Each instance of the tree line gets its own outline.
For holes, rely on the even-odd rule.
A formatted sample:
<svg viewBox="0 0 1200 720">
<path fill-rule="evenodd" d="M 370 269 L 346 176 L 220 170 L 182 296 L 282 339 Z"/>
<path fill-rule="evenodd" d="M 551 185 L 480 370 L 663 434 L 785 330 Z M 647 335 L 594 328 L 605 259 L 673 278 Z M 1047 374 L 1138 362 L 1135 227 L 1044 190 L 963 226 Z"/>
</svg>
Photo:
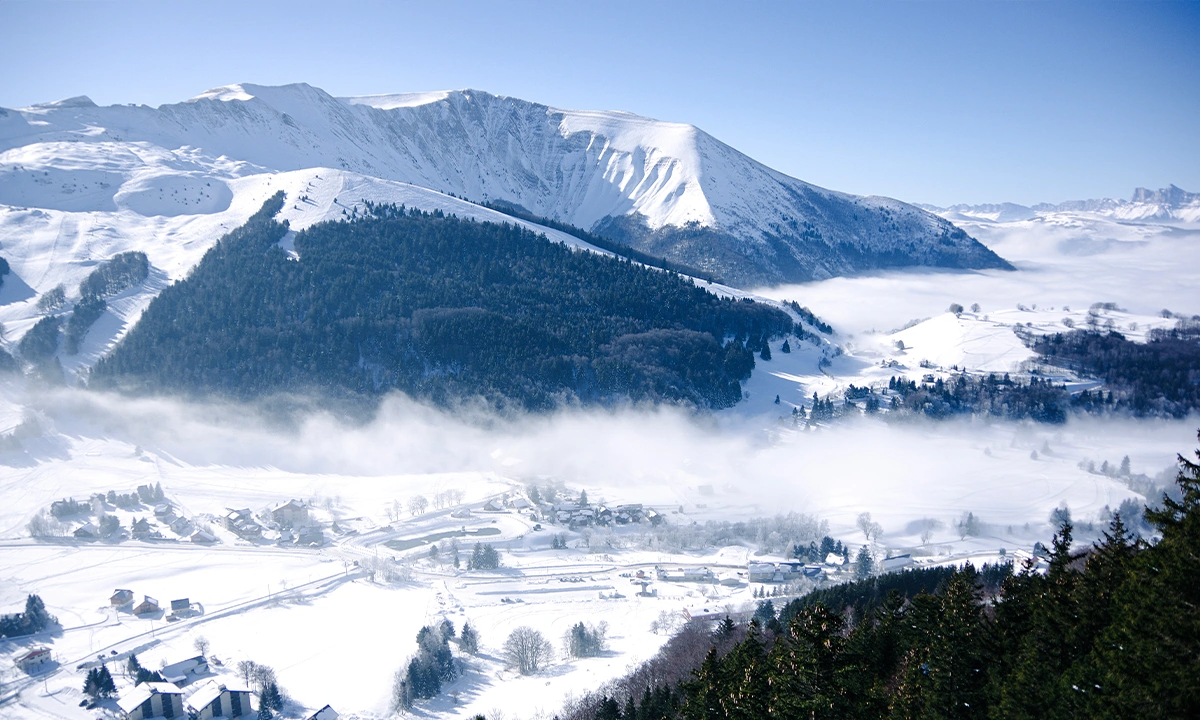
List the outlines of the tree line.
<svg viewBox="0 0 1200 720">
<path fill-rule="evenodd" d="M 1158 534 L 1157 542 L 1145 542 L 1128 532 L 1118 514 L 1096 546 L 1077 551 L 1072 544 L 1072 526 L 1066 521 L 1055 534 L 1046 572 L 1036 572 L 1031 562 L 1011 573 L 994 568 L 978 572 L 970 567 L 900 573 L 825 591 L 794 602 L 778 618 L 761 617 L 744 626 L 726 620 L 714 630 L 685 629 L 683 643 L 668 643 L 660 654 L 633 674 L 571 704 L 562 715 L 570 720 L 647 716 L 628 713 L 631 701 L 648 693 L 665 692 L 674 703 L 651 717 L 696 719 L 785 717 L 826 718 L 1113 718 L 1195 718 L 1200 712 L 1200 615 L 1200 464 L 1179 456 L 1179 501 L 1166 496 L 1160 509 L 1146 509 L 1146 517 Z"/>
</svg>

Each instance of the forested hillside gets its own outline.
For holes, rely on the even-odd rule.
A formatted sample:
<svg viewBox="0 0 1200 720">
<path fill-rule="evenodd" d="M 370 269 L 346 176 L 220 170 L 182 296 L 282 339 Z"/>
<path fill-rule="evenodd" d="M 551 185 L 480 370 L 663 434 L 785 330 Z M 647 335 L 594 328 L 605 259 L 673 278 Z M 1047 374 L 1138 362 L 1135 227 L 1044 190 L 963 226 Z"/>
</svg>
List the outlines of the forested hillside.
<svg viewBox="0 0 1200 720">
<path fill-rule="evenodd" d="M 1072 550 L 1072 527 L 1065 522 L 1056 535 L 1046 573 L 1020 568 L 995 589 L 995 571 L 980 574 L 969 567 L 948 573 L 934 592 L 920 591 L 937 572 L 905 573 L 836 589 L 789 604 L 778 619 L 768 610 L 766 622 L 741 627 L 727 620 L 711 634 L 699 634 L 695 625 L 679 635 L 658 656 L 628 676 L 571 704 L 564 716 L 572 720 L 631 718 L 636 720 L 746 718 L 956 718 L 960 719 L 1065 718 L 1200 718 L 1200 582 L 1200 465 L 1180 456 L 1179 501 L 1164 497 L 1162 507 L 1145 514 L 1162 538 L 1150 544 L 1133 537 L 1117 516 L 1100 544 L 1081 553 Z"/>
<path fill-rule="evenodd" d="M 719 298 L 680 276 L 594 253 L 575 251 L 515 226 L 467 221 L 393 206 L 371 206 L 364 217 L 316 225 L 294 236 L 295 258 L 278 245 L 289 229 L 273 219 L 284 201 L 279 193 L 245 225 L 220 240 L 186 279 L 164 290 L 122 342 L 92 370 L 92 385 L 130 390 L 208 392 L 244 398 L 282 391 L 318 392 L 367 398 L 395 389 L 443 403 L 479 396 L 496 405 L 543 409 L 566 403 L 673 402 L 704 408 L 728 407 L 741 399 L 741 383 L 753 370 L 753 354 L 766 339 L 792 331 L 792 322 L 785 312 L 759 303 Z"/>
</svg>

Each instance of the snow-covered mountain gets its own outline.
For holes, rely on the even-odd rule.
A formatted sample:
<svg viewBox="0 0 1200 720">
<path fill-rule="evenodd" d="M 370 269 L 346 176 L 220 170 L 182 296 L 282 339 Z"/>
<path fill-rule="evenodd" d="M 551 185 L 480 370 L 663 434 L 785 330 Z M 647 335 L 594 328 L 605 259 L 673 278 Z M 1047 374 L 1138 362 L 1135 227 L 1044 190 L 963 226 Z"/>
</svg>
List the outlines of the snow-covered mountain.
<svg viewBox="0 0 1200 720">
<path fill-rule="evenodd" d="M 653 120 L 626 113 L 564 110 L 474 90 L 339 98 L 304 84 L 272 87 L 244 84 L 215 89 L 185 102 L 154 108 L 141 105 L 98 107 L 84 96 L 17 110 L 0 110 L 0 204 L 82 212 L 126 210 L 145 215 L 197 214 L 222 210 L 231 202 L 224 180 L 249 174 L 326 167 L 417 185 L 472 200 L 508 203 L 539 215 L 613 236 L 643 250 L 709 271 L 741 286 L 823 278 L 877 268 L 912 265 L 982 268 L 1009 267 L 1005 261 L 945 220 L 913 206 L 887 198 L 854 196 L 819 188 L 766 167 L 690 125 Z M 128 172 L 129 163 L 154 170 Z"/>
<path fill-rule="evenodd" d="M 1027 206 L 1011 203 L 989 204 L 959 204 L 944 208 L 925 204 L 921 207 L 953 221 L 965 220 L 976 221 L 1007 222 L 1031 220 L 1040 216 L 1062 213 L 1086 214 L 1120 221 L 1143 222 L 1167 222 L 1200 223 L 1200 193 L 1188 192 L 1172 184 L 1166 188 L 1155 190 L 1137 187 L 1129 200 L 1107 198 L 1071 201 L 1059 203 L 1043 203 Z"/>
</svg>

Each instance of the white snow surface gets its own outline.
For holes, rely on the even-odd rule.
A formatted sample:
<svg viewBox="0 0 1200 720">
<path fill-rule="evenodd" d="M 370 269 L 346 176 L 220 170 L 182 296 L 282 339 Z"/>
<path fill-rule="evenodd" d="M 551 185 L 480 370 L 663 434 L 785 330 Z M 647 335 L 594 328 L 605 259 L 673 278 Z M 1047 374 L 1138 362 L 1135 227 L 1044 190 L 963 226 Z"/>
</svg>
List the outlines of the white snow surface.
<svg viewBox="0 0 1200 720">
<path fill-rule="evenodd" d="M 838 197 L 912 217 L 934 230 L 938 219 L 912 206 L 885 198 L 858 198 L 825 190 L 771 170 L 690 125 L 650 119 L 623 112 L 565 110 L 475 90 L 399 94 L 338 98 L 303 83 L 276 87 L 244 84 L 216 88 L 182 103 L 152 108 L 145 106 L 98 107 L 85 98 L 4 111 L 0 118 L 0 152 L 36 143 L 145 143 L 165 149 L 195 148 L 209 156 L 243 161 L 275 172 L 327 166 L 410 183 L 477 200 L 503 200 L 586 229 L 605 217 L 641 213 L 651 229 L 697 221 L 753 241 L 787 226 L 805 213 L 795 211 L 798 196 Z M 0 188 L 0 203 L 17 204 L 23 196 Z"/>
</svg>

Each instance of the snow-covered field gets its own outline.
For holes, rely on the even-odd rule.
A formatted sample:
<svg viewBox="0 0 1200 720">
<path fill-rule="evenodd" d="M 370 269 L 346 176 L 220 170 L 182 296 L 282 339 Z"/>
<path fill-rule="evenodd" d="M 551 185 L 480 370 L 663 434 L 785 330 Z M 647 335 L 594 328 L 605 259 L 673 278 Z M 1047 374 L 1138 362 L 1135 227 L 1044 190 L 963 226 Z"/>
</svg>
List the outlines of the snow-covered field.
<svg viewBox="0 0 1200 720">
<path fill-rule="evenodd" d="M 799 301 L 835 327 L 822 344 L 775 342 L 771 361 L 759 361 L 739 406 L 702 419 L 670 409 L 568 411 L 516 420 L 450 414 L 391 396 L 371 421 L 352 424 L 315 408 L 283 422 L 256 407 L 118 397 L 71 387 L 49 390 L 14 380 L 0 381 L 0 434 L 17 437 L 20 449 L 0 453 L 0 612 L 17 611 L 28 593 L 38 593 L 63 626 L 59 634 L 0 643 L 0 715 L 7 718 L 112 718 L 113 708 L 80 708 L 83 663 L 135 653 L 149 669 L 194 655 L 196 638 L 207 638 L 216 674 L 233 681 L 239 660 L 272 665 L 299 718 L 329 702 L 345 717 L 389 716 L 392 675 L 416 649 L 415 634 L 425 624 L 469 621 L 483 636 L 480 656 L 462 656 L 465 674 L 415 713 L 432 717 L 550 717 L 568 696 L 592 689 L 654 653 L 667 637 L 650 629 L 660 616 L 705 607 L 736 611 L 752 607 L 757 586 L 737 579 L 750 559 L 784 559 L 754 551 L 787 538 L 756 538 L 737 545 L 682 551 L 641 525 L 574 533 L 514 509 L 481 513 L 484 503 L 524 495 L 530 483 L 557 483 L 601 506 L 636 502 L 655 509 L 680 533 L 709 521 L 740 521 L 798 512 L 841 541 L 863 543 L 855 520 L 865 511 L 884 528 L 876 551 L 915 552 L 924 563 L 981 560 L 1050 539 L 1050 511 L 1068 506 L 1084 539 L 1095 536 L 1103 512 L 1141 494 L 1118 476 L 1088 470 L 1129 456 L 1133 472 L 1156 477 L 1193 446 L 1200 417 L 1178 421 L 1073 419 L 1061 427 L 981 421 L 897 424 L 866 417 L 808 431 L 790 423 L 791 408 L 857 385 L 885 385 L 892 375 L 1018 372 L 1032 354 L 1012 331 L 1053 332 L 1085 324 L 1095 302 L 1097 322 L 1137 339 L 1175 322 L 1160 312 L 1200 313 L 1194 268 L 1200 267 L 1200 225 L 1178 220 L 1133 221 L 1095 213 L 1054 211 L 1006 222 L 961 216 L 954 220 L 1018 268 L 1015 272 L 901 271 L 756 291 L 760 299 Z M 289 196 L 283 215 L 295 230 L 342 216 L 364 200 L 392 202 L 484 220 L 512 219 L 439 192 L 346 169 L 266 167 L 181 147 L 111 137 L 82 122 L 34 145 L 9 147 L 0 158 L 0 250 L 13 269 L 0 290 L 1 343 L 10 349 L 38 319 L 37 297 L 62 283 L 69 297 L 97 263 L 121 251 L 143 250 L 153 266 L 148 281 L 112 299 L 76 355 L 60 357 L 69 380 L 75 380 L 132 326 L 157 292 L 189 271 L 218 236 L 239 225 L 278 189 Z M 54 501 L 160 483 L 177 514 L 218 538 L 206 546 L 155 522 L 164 539 L 108 541 L 30 537 L 29 522 Z M 606 114 L 574 113 L 561 120 L 581 132 L 607 128 L 616 139 L 607 152 L 609 174 L 628 178 L 628 196 L 655 208 L 655 222 L 713 212 L 691 195 L 669 202 L 690 176 L 641 178 L 630 158 L 647 136 L 686 156 L 694 129 Z M 557 645 L 566 628 L 579 621 L 608 623 L 610 646 L 602 657 L 557 661 L 538 675 L 523 677 L 504 667 L 499 649 L 510 630 L 529 624 Z M 280 547 L 276 528 L 252 543 L 223 528 L 219 518 L 243 507 L 254 513 L 294 497 L 309 502 L 325 532 L 323 547 Z M 501 549 L 503 568 L 487 573 L 452 568 L 443 538 L 438 561 L 429 560 L 427 536 L 457 532 L 463 553 L 484 538 Z M 177 622 L 112 609 L 107 599 L 119 587 L 162 601 L 188 597 L 202 612 Z M 652 581 L 653 597 L 639 597 L 629 575 L 658 566 L 710 567 L 729 585 Z M 58 669 L 30 678 L 12 665 L 24 649 L 43 643 L 53 650 Z M 354 113 L 427 104 L 442 97 L 389 96 L 353 100 Z M 456 493 L 454 504 L 412 514 L 404 507 L 413 496 L 443 496 Z M 976 536 L 962 536 L 954 527 L 965 512 L 982 523 Z M 125 527 L 154 513 L 107 508 Z M 260 160 L 293 158 L 297 148 L 271 145 Z M 614 197 L 592 197 L 586 212 L 608 212 Z M 585 247 L 571 236 L 537 227 L 554 240 Z M 79 102 L 76 116 L 87 119 L 94 109 Z M 551 547 L 561 531 L 568 547 Z"/>
</svg>

